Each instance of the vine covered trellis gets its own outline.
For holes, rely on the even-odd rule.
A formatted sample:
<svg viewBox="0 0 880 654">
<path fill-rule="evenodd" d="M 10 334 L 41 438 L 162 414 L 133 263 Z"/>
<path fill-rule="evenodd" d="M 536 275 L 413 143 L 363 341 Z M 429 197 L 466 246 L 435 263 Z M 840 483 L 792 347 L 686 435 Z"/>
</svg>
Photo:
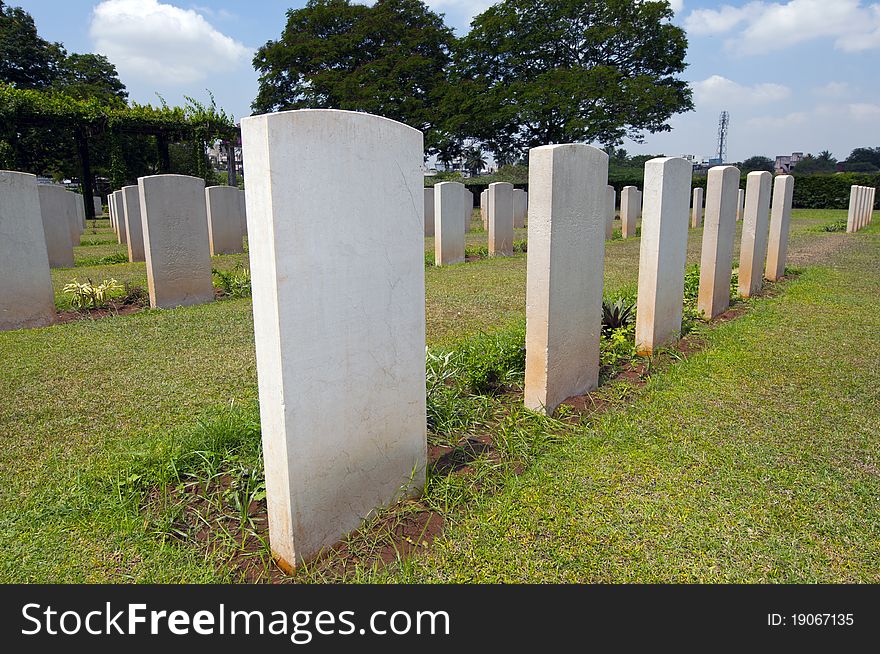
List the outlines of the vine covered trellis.
<svg viewBox="0 0 880 654">
<path fill-rule="evenodd" d="M 79 100 L 60 93 L 18 89 L 0 82 L 0 124 L 7 133 L 24 128 L 63 128 L 72 132 L 79 161 L 80 177 L 83 195 L 89 199 L 95 194 L 90 159 L 90 141 L 105 135 L 111 140 L 111 184 L 119 185 L 126 175 L 119 154 L 119 138 L 126 134 L 155 137 L 159 173 L 171 172 L 170 144 L 187 140 L 203 154 L 207 143 L 219 140 L 225 143 L 229 156 L 230 183 L 234 183 L 235 166 L 234 147 L 239 140 L 239 130 L 229 116 L 212 102 L 207 106 L 189 98 L 185 107 L 171 107 L 164 103 L 158 107 L 133 103 L 126 107 L 110 106 L 95 100 Z M 88 219 L 94 219 L 94 208 L 92 202 L 84 202 Z M 206 171 L 200 163 L 200 173 Z"/>
</svg>

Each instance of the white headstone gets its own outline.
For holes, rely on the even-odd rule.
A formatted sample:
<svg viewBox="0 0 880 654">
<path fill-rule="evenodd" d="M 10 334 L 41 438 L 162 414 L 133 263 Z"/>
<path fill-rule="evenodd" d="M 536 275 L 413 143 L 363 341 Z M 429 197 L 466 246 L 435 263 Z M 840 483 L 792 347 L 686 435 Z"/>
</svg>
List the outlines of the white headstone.
<svg viewBox="0 0 880 654">
<path fill-rule="evenodd" d="M 491 183 L 488 190 L 487 204 L 488 224 L 488 248 L 490 256 L 508 256 L 513 254 L 514 219 L 513 190 L 512 184 L 504 182 Z"/>
<path fill-rule="evenodd" d="M 433 189 L 434 193 L 435 239 L 435 266 L 448 265 L 464 261 L 465 253 L 465 240 L 461 225 L 460 217 L 463 212 L 465 194 L 470 195 L 462 183 L 454 182 L 442 182 L 435 185 Z"/>
<path fill-rule="evenodd" d="M 614 187 L 610 185 L 606 185 L 607 212 L 604 236 L 606 240 L 610 240 L 612 238 L 614 229 L 614 221 L 616 214 L 616 191 Z"/>
<path fill-rule="evenodd" d="M 703 188 L 699 187 L 693 189 L 692 196 L 691 225 L 692 228 L 698 228 L 702 226 L 703 222 L 703 199 L 704 193 Z"/>
<path fill-rule="evenodd" d="M 40 200 L 34 175 L 12 171 L 0 171 L 0 331 L 44 326 L 52 323 L 55 315 L 54 293 L 51 279 L 46 237 L 44 232 Z"/>
<path fill-rule="evenodd" d="M 852 185 L 850 191 L 850 196 L 848 208 L 847 229 L 845 230 L 849 233 L 857 232 L 857 220 L 859 189 L 858 185 Z"/>
<path fill-rule="evenodd" d="M 125 229 L 127 236 L 128 257 L 130 262 L 140 262 L 145 261 L 145 255 L 143 229 L 141 215 L 139 185 L 131 185 L 121 188 L 122 195 L 123 213 L 125 220 Z"/>
<path fill-rule="evenodd" d="M 70 214 L 72 207 L 69 202 L 66 190 L 58 186 L 40 184 L 38 188 L 39 202 L 49 263 L 52 268 L 74 267 L 73 244 L 71 230 L 71 219 Z"/>
<path fill-rule="evenodd" d="M 103 209 L 100 196 L 93 196 L 94 210 L 94 214 L 96 218 L 100 217 L 103 213 Z"/>
<path fill-rule="evenodd" d="M 737 221 L 743 220 L 743 216 L 745 204 L 745 195 L 746 191 L 743 189 L 739 189 L 738 194 L 737 217 Z"/>
<path fill-rule="evenodd" d="M 691 162 L 683 158 L 657 158 L 645 162 L 644 199 L 641 235 L 636 330 L 635 339 L 637 352 L 651 355 L 659 347 L 678 339 L 681 329 L 691 183 L 693 167 Z"/>
<path fill-rule="evenodd" d="M 596 388 L 598 382 L 601 327 L 605 237 L 608 213 L 607 186 L 608 156 L 596 147 L 579 144 L 540 146 L 529 151 L 529 182 L 531 201 L 528 231 L 526 368 L 524 405 L 533 410 L 551 413 L 568 397 L 583 394 Z"/>
<path fill-rule="evenodd" d="M 212 301 L 214 296 L 203 179 L 181 175 L 164 174 L 139 178 L 138 183 L 145 256 L 150 299 L 152 308 L 169 308 L 199 304 Z"/>
<path fill-rule="evenodd" d="M 767 251 L 772 177 L 771 173 L 764 171 L 755 171 L 748 174 L 747 181 L 738 277 L 738 291 L 741 296 L 747 298 L 760 291 L 763 286 L 764 265 Z"/>
<path fill-rule="evenodd" d="M 621 234 L 623 238 L 627 238 L 635 236 L 637 219 L 640 213 L 641 201 L 641 194 L 637 188 L 633 186 L 627 186 L 622 189 L 621 196 L 621 207 L 620 211 L 621 225 Z"/>
<path fill-rule="evenodd" d="M 426 187 L 423 189 L 424 201 L 424 237 L 435 236 L 434 196 L 434 189 L 431 187 Z"/>
<path fill-rule="evenodd" d="M 526 209 L 526 193 L 523 189 L 513 189 L 514 220 L 514 229 L 521 229 L 525 227 Z"/>
<path fill-rule="evenodd" d="M 776 281 L 784 275 L 787 253 L 794 183 L 794 177 L 790 175 L 780 175 L 775 178 L 772 199 L 768 248 L 765 276 L 769 281 Z"/>
<path fill-rule="evenodd" d="M 374 510 L 418 489 L 424 484 L 426 463 L 424 203 L 413 202 L 423 188 L 423 141 L 421 132 L 394 121 L 364 113 L 330 110 L 300 110 L 242 119 L 243 154 L 248 186 L 247 196 L 257 364 L 271 549 L 282 567 L 289 569 L 310 558 L 358 526 Z"/>
<path fill-rule="evenodd" d="M 209 239 L 211 255 L 243 253 L 243 235 L 241 229 L 242 220 L 240 191 L 234 186 L 213 186 L 205 189 Z"/>
<path fill-rule="evenodd" d="M 488 189 L 481 192 L 480 197 L 480 212 L 481 218 L 483 225 L 483 229 L 486 230 L 488 229 L 488 213 L 487 209 L 488 203 Z"/>
<path fill-rule="evenodd" d="M 247 236 L 247 225 L 246 202 L 245 190 L 240 190 L 239 193 L 240 213 L 241 221 L 241 232 L 244 238 Z"/>
<path fill-rule="evenodd" d="M 721 314 L 729 308 L 733 252 L 736 229 L 736 216 L 740 175 L 740 170 L 733 166 L 714 166 L 708 172 L 705 205 L 705 219 L 701 253 L 700 280 L 697 308 L 706 318 L 711 319 Z"/>
<path fill-rule="evenodd" d="M 116 221 L 118 244 L 127 245 L 127 236 L 125 223 L 124 205 L 122 195 L 122 190 L 114 191 L 114 205 L 116 212 Z"/>
</svg>

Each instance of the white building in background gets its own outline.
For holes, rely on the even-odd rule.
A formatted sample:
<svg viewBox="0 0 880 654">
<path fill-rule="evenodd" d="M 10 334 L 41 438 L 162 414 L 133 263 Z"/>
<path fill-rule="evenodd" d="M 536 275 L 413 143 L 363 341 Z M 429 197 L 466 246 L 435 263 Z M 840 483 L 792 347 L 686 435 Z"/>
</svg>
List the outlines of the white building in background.
<svg viewBox="0 0 880 654">
<path fill-rule="evenodd" d="M 792 168 L 804 158 L 804 152 L 796 152 L 788 156 L 780 155 L 776 157 L 774 168 L 775 174 L 789 174 Z"/>
</svg>

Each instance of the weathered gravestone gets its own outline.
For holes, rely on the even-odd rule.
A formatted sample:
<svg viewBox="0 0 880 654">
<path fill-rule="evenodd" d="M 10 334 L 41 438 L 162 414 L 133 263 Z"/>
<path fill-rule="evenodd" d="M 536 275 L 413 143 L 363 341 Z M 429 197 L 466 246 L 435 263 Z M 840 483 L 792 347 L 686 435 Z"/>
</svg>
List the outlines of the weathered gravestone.
<svg viewBox="0 0 880 654">
<path fill-rule="evenodd" d="M 123 213 L 125 220 L 125 229 L 127 237 L 127 249 L 130 262 L 140 262 L 145 261 L 145 253 L 139 189 L 139 185 L 131 185 L 121 188 L 122 195 Z"/>
<path fill-rule="evenodd" d="M 241 206 L 241 192 L 236 187 L 228 186 L 213 186 L 205 189 L 207 215 L 210 250 L 212 256 L 222 254 L 234 254 L 243 252 L 243 242 Z"/>
<path fill-rule="evenodd" d="M 69 203 L 66 190 L 60 187 L 40 184 L 38 188 L 39 203 L 48 258 L 50 266 L 54 268 L 74 267 L 73 244 L 71 233 L 71 221 L 70 214 L 72 207 Z"/>
<path fill-rule="evenodd" d="M 641 232 L 636 329 L 635 339 L 637 352 L 650 355 L 659 347 L 675 340 L 680 335 L 681 327 L 691 182 L 693 168 L 691 162 L 683 158 L 656 158 L 645 163 L 644 198 Z"/>
<path fill-rule="evenodd" d="M 597 387 L 601 328 L 605 237 L 608 213 L 607 184 L 608 156 L 601 150 L 581 143 L 538 147 L 529 151 L 530 210 L 528 231 L 526 368 L 525 375 L 525 406 L 531 409 L 551 413 L 568 397 L 583 394 Z"/>
<path fill-rule="evenodd" d="M 771 281 L 776 281 L 784 275 L 787 253 L 794 184 L 794 177 L 790 175 L 780 175 L 775 177 L 772 199 L 770 222 L 768 250 L 766 264 L 765 277 Z"/>
<path fill-rule="evenodd" d="M 313 557 L 358 526 L 373 510 L 419 490 L 424 483 L 426 460 L 424 232 L 423 203 L 417 201 L 423 189 L 423 134 L 395 121 L 364 113 L 330 110 L 300 110 L 242 119 L 243 154 L 248 186 L 247 196 L 257 364 L 271 549 L 282 568 L 289 569 Z M 346 180 L 347 193 L 337 192 L 340 179 Z"/>
<path fill-rule="evenodd" d="M 509 256 L 513 254 L 514 219 L 513 190 L 512 184 L 503 182 L 489 184 L 487 203 L 488 225 L 488 248 L 490 256 Z"/>
<path fill-rule="evenodd" d="M 12 171 L 0 171 L 0 330 L 41 327 L 52 323 L 55 315 L 54 298 L 46 240 L 41 212 L 41 206 L 35 175 Z"/>
<path fill-rule="evenodd" d="M 622 189 L 621 196 L 621 208 L 620 212 L 621 226 L 621 234 L 623 238 L 627 238 L 635 236 L 636 230 L 636 222 L 641 210 L 641 193 L 635 186 L 627 186 Z"/>
<path fill-rule="evenodd" d="M 707 319 L 712 319 L 724 312 L 729 307 L 733 252 L 736 229 L 736 216 L 740 175 L 740 170 L 733 166 L 714 166 L 708 172 L 705 205 L 705 219 L 701 253 L 700 274 L 697 308 Z"/>
<path fill-rule="evenodd" d="M 189 176 L 165 174 L 138 178 L 141 219 L 150 299 L 152 308 L 169 308 L 199 304 L 212 301 L 214 297 L 204 187 L 204 180 Z"/>
<path fill-rule="evenodd" d="M 440 266 L 463 262 L 465 255 L 465 240 L 459 216 L 463 213 L 462 206 L 465 200 L 465 195 L 471 196 L 462 183 L 452 182 L 441 182 L 434 187 L 435 245 L 435 265 Z"/>
<path fill-rule="evenodd" d="M 691 228 L 698 228 L 702 226 L 703 222 L 703 201 L 704 193 L 703 188 L 699 187 L 692 190 L 692 198 L 691 223 Z"/>
<path fill-rule="evenodd" d="M 771 173 L 764 171 L 756 171 L 748 174 L 747 178 L 746 197 L 743 222 L 738 279 L 738 293 L 745 298 L 750 297 L 762 289 L 764 268 L 768 241 L 768 230 L 772 177 Z"/>
</svg>

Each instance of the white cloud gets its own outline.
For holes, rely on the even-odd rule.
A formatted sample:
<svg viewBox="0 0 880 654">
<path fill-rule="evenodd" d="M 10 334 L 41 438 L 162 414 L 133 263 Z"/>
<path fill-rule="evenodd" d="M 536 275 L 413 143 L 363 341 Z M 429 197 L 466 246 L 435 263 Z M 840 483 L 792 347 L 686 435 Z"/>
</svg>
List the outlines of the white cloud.
<svg viewBox="0 0 880 654">
<path fill-rule="evenodd" d="M 725 45 L 730 49 L 747 54 L 761 54 L 774 50 L 778 50 L 803 42 L 818 39 L 831 39 L 836 49 L 852 52 L 880 48 L 880 4 L 870 4 L 861 0 L 790 0 L 786 2 L 751 2 L 739 7 L 724 5 L 717 9 L 698 9 L 691 12 L 685 20 L 686 31 L 694 35 L 732 34 Z"/>
<path fill-rule="evenodd" d="M 743 85 L 719 75 L 714 75 L 704 80 L 692 83 L 695 101 L 698 106 L 706 106 L 721 107 L 763 104 L 782 101 L 791 95 L 791 89 L 783 85 L 772 83 L 762 83 L 749 86 Z"/>
<path fill-rule="evenodd" d="M 216 29 L 197 11 L 151 0 L 104 0 L 94 8 L 90 28 L 90 34 L 97 52 L 104 54 L 116 65 L 122 79 L 133 78 L 147 82 L 171 86 L 186 86 L 202 80 L 214 73 L 226 72 L 248 61 L 252 55 L 252 50 Z"/>
<path fill-rule="evenodd" d="M 824 85 L 812 89 L 813 94 L 821 97 L 830 98 L 840 98 L 850 94 L 850 88 L 848 82 L 841 82 L 831 81 Z"/>
<path fill-rule="evenodd" d="M 751 118 L 746 121 L 746 127 L 753 129 L 775 129 L 773 130 L 786 129 L 802 126 L 808 122 L 810 115 L 806 112 L 793 112 L 783 115 L 773 115 L 759 116 Z"/>
<path fill-rule="evenodd" d="M 875 120 L 880 119 L 880 105 L 869 103 L 852 103 L 847 105 L 846 104 L 846 109 L 853 118 L 857 120 Z"/>
</svg>

